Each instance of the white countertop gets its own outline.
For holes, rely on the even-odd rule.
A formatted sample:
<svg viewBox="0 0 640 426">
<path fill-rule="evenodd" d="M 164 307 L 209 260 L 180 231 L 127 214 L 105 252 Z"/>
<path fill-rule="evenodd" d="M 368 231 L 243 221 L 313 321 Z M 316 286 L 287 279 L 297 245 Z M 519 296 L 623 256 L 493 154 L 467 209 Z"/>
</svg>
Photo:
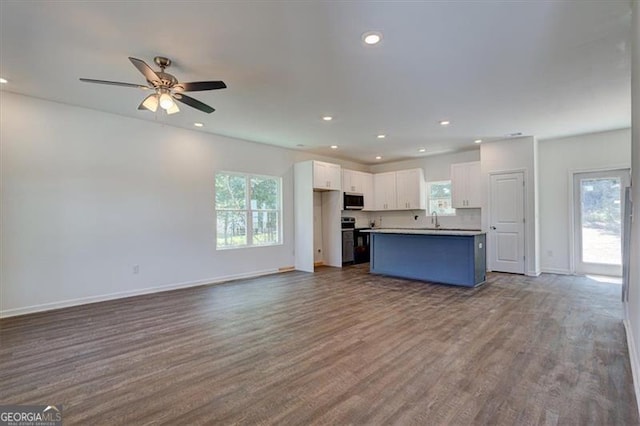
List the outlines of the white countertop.
<svg viewBox="0 0 640 426">
<path fill-rule="evenodd" d="M 485 234 L 484 232 L 477 230 L 455 230 L 443 229 L 421 228 L 373 228 L 375 229 L 361 230 L 360 232 L 380 233 L 395 234 L 404 234 L 427 235 L 463 236 L 472 236 Z"/>
</svg>

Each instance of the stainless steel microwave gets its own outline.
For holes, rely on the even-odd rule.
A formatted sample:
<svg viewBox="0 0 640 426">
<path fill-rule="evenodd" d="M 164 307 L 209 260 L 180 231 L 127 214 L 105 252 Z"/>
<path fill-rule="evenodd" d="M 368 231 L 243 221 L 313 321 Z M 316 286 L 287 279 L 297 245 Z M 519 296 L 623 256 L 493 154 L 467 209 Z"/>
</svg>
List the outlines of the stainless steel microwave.
<svg viewBox="0 0 640 426">
<path fill-rule="evenodd" d="M 352 193 L 344 192 L 344 210 L 362 210 L 364 207 L 364 199 L 363 194 L 356 193 Z"/>
</svg>

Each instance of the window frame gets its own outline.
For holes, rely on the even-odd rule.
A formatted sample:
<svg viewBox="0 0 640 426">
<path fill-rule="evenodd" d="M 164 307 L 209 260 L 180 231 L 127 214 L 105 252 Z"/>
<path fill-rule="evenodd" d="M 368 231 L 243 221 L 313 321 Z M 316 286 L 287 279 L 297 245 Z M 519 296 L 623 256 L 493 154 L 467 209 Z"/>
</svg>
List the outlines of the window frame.
<svg viewBox="0 0 640 426">
<path fill-rule="evenodd" d="M 214 173 L 214 216 L 215 250 L 230 250 L 250 248 L 269 247 L 284 245 L 283 236 L 283 186 L 282 177 L 278 176 L 220 170 Z M 246 226 L 246 244 L 222 247 L 218 246 L 218 211 L 231 212 L 244 212 L 246 218 L 245 222 Z M 245 184 L 245 209 L 231 208 L 226 209 L 224 208 L 219 209 L 216 203 L 216 180 L 219 175 L 223 175 L 244 178 Z M 252 191 L 252 187 L 251 182 L 253 178 L 262 179 L 275 180 L 277 184 L 277 197 L 276 208 L 272 209 L 253 209 L 251 205 Z M 275 212 L 278 218 L 277 223 L 278 230 L 277 235 L 277 241 L 273 243 L 255 244 L 253 242 L 254 234 L 253 213 Z"/>
<path fill-rule="evenodd" d="M 456 209 L 453 205 L 452 194 L 452 179 L 442 179 L 444 180 L 430 181 L 426 182 L 427 201 L 428 215 L 433 211 L 431 208 L 431 186 L 434 184 L 449 184 L 450 189 L 449 200 L 450 209 L 453 210 L 451 213 L 441 213 L 437 212 L 438 216 L 444 216 L 449 217 L 456 216 Z"/>
</svg>

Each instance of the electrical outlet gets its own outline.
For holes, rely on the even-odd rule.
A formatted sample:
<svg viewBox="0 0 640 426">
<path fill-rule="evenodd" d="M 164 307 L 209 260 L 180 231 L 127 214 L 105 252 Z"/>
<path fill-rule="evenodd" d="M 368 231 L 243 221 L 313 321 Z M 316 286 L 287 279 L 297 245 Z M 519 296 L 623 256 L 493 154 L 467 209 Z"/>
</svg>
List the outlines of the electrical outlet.
<svg viewBox="0 0 640 426">
<path fill-rule="evenodd" d="M 139 274 L 139 266 L 140 265 L 137 264 L 133 265 L 132 269 L 132 273 L 135 274 Z"/>
</svg>

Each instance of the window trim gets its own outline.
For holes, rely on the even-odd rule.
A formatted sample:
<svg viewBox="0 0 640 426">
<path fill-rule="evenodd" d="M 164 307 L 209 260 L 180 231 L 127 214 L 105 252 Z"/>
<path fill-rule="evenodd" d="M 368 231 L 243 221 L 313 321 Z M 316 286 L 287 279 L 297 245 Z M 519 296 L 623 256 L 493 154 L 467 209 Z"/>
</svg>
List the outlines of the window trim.
<svg viewBox="0 0 640 426">
<path fill-rule="evenodd" d="M 230 250 L 252 248 L 260 248 L 278 246 L 284 245 L 283 228 L 283 180 L 281 176 L 276 176 L 252 173 L 237 172 L 220 170 L 214 173 L 214 234 L 215 250 Z M 247 244 L 224 247 L 218 247 L 218 230 L 217 225 L 218 215 L 218 211 L 245 212 L 246 216 L 246 240 Z M 225 175 L 230 176 L 243 177 L 245 181 L 245 209 L 232 208 L 228 209 L 218 209 L 216 203 L 216 195 L 215 182 L 218 175 Z M 251 209 L 251 178 L 267 179 L 276 180 L 278 185 L 278 197 L 277 208 L 273 209 Z M 278 241 L 274 243 L 260 244 L 253 244 L 253 212 L 274 212 L 278 213 Z"/>
</svg>

